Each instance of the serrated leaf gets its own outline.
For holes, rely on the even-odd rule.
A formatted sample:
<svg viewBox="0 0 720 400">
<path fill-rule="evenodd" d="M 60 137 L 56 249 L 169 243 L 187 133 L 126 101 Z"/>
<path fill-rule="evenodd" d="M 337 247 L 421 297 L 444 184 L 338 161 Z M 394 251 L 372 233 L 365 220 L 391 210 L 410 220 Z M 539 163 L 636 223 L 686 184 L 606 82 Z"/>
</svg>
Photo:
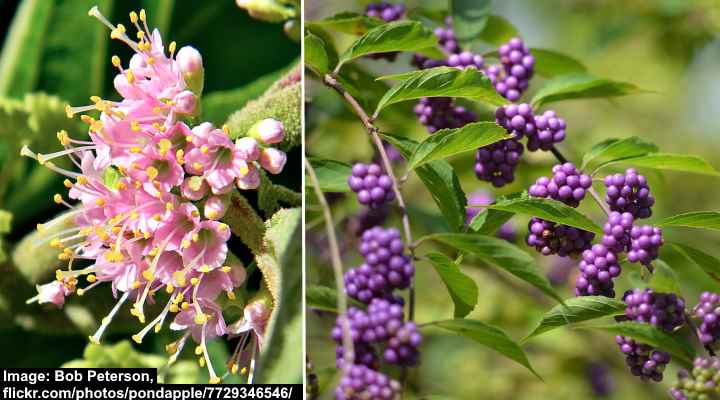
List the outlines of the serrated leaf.
<svg viewBox="0 0 720 400">
<path fill-rule="evenodd" d="M 320 74 L 326 74 L 329 70 L 329 62 L 327 52 L 326 53 L 324 42 L 317 36 L 309 32 L 307 32 L 304 39 L 304 43 L 305 49 L 304 58 L 305 64 Z"/>
<path fill-rule="evenodd" d="M 337 313 L 337 301 L 338 295 L 337 290 L 325 286 L 314 285 L 306 287 L 305 299 L 306 301 L 306 306 L 314 309 Z M 360 308 L 364 308 L 365 306 L 357 300 L 347 297 L 348 305 Z"/>
<path fill-rule="evenodd" d="M 18 98 L 33 89 L 36 83 L 42 55 L 43 42 L 46 38 L 46 32 L 55 2 L 44 0 L 26 0 L 19 5 L 4 41 L 0 58 L 0 95 Z"/>
<path fill-rule="evenodd" d="M 531 48 L 530 51 L 535 59 L 535 64 L 534 69 L 539 75 L 551 78 L 563 75 L 578 74 L 583 74 L 587 72 L 587 68 L 579 61 L 567 55 L 553 50 L 536 48 Z"/>
<path fill-rule="evenodd" d="M 309 157 L 309 160 L 317 176 L 320 189 L 324 192 L 346 192 L 350 191 L 348 184 L 348 178 L 352 173 L 352 169 L 350 165 L 338 161 L 318 158 L 316 157 Z M 310 183 L 306 181 L 306 186 L 310 187 Z"/>
<path fill-rule="evenodd" d="M 565 299 L 565 304 L 556 305 L 542 317 L 543 318 L 535 328 L 524 340 L 524 341 L 554 329 L 567 325 L 579 322 L 591 320 L 598 318 L 623 314 L 626 308 L 626 304 L 624 302 L 603 296 L 582 296 Z"/>
<path fill-rule="evenodd" d="M 465 208 L 467 200 L 465 194 L 462 190 L 457 176 L 449 163 L 443 160 L 436 160 L 420 167 L 415 170 L 415 172 L 427 188 L 451 229 L 458 232 L 464 225 L 466 217 L 466 212 Z M 406 138 L 385 133 L 380 135 L 389 143 L 399 150 L 402 156 L 407 159 L 415 150 L 418 144 L 414 141 Z"/>
<path fill-rule="evenodd" d="M 509 41 L 511 38 L 519 36 L 519 32 L 516 27 L 505 18 L 498 15 L 489 15 L 484 28 L 478 36 L 478 39 L 484 42 L 499 46 Z M 537 58 L 536 60 L 536 69 L 537 67 Z"/>
<path fill-rule="evenodd" d="M 631 157 L 641 156 L 649 153 L 653 153 L 658 151 L 657 145 L 651 143 L 645 142 L 638 137 L 634 136 L 626 138 L 613 138 L 605 140 L 593 146 L 590 151 L 584 155 L 581 169 L 586 170 L 593 162 L 610 161 Z"/>
<path fill-rule="evenodd" d="M 437 39 L 432 31 L 425 27 L 421 23 L 414 21 L 397 21 L 378 26 L 369 30 L 368 32 L 356 41 L 341 55 L 340 60 L 341 63 L 369 54 L 402 51 L 411 51 L 420 50 L 432 47 L 437 43 Z"/>
<path fill-rule="evenodd" d="M 507 100 L 498 94 L 491 82 L 483 73 L 474 68 L 460 69 L 449 67 L 438 67 L 402 74 L 402 80 L 388 91 L 379 102 L 375 112 L 376 114 L 389 105 L 423 97 L 459 97 L 477 101 L 496 106 L 507 104 Z"/>
<path fill-rule="evenodd" d="M 523 350 L 518 344 L 508 337 L 506 333 L 497 328 L 477 320 L 461 319 L 452 319 L 454 320 L 436 321 L 427 325 L 434 326 L 459 334 L 480 344 L 490 348 L 520 364 L 529 370 L 536 376 L 541 379 L 528 360 Z"/>
<path fill-rule="evenodd" d="M 665 218 L 658 221 L 653 224 L 660 227 L 680 227 L 699 228 L 716 230 L 720 230 L 720 212 L 708 211 L 697 211 L 693 212 L 689 212 Z"/>
<path fill-rule="evenodd" d="M 550 221 L 578 228 L 601 235 L 603 229 L 587 217 L 570 207 L 556 200 L 539 198 L 522 197 L 505 201 L 500 201 L 487 207 L 491 209 L 538 217 Z"/>
<path fill-rule="evenodd" d="M 462 272 L 454 261 L 443 254 L 437 253 L 430 253 L 426 255 L 445 285 L 454 303 L 454 318 L 462 318 L 468 315 L 476 306 L 478 299 L 478 287 L 474 280 Z"/>
<path fill-rule="evenodd" d="M 423 242 L 429 240 L 437 241 L 473 255 L 491 264 L 498 266 L 520 279 L 532 285 L 545 294 L 560 302 L 564 301 L 551 286 L 547 279 L 540 271 L 534 259 L 527 253 L 516 246 L 504 240 L 480 234 L 454 233 L 442 233 L 425 236 L 418 241 Z"/>
<path fill-rule="evenodd" d="M 492 4 L 490 0 L 452 0 L 450 3 L 450 13 L 452 17 L 453 31 L 457 39 L 462 43 L 467 43 L 477 38 L 486 27 Z"/>
<path fill-rule="evenodd" d="M 667 263 L 659 259 L 653 262 L 654 271 L 647 286 L 657 293 L 673 293 L 678 295 L 682 295 L 679 284 L 678 278 L 674 270 L 669 267 Z"/>
<path fill-rule="evenodd" d="M 626 164 L 638 168 L 649 168 L 653 169 L 693 173 L 714 176 L 720 176 L 720 172 L 718 171 L 704 159 L 698 156 L 692 155 L 665 153 L 652 153 L 642 156 L 636 157 L 632 157 L 605 163 L 601 167 L 618 164 Z"/>
<path fill-rule="evenodd" d="M 623 82 L 619 82 L 584 74 L 573 74 L 559 76 L 548 81 L 535 95 L 532 100 L 533 107 L 539 107 L 554 102 L 564 100 L 584 98 L 609 98 L 644 92 L 643 90 L 632 84 Z"/>
<path fill-rule="evenodd" d="M 313 21 L 307 21 L 306 24 L 313 27 L 315 26 L 340 32 L 356 35 L 364 35 L 368 30 L 383 24 L 382 20 L 351 12 L 343 12 L 321 20 Z"/>
<path fill-rule="evenodd" d="M 700 268 L 712 279 L 718 284 L 720 284 L 720 259 L 706 253 L 693 247 L 684 244 L 676 243 L 670 243 L 671 246 L 678 251 L 678 252 Z"/>
<path fill-rule="evenodd" d="M 470 229 L 477 233 L 488 235 L 493 235 L 506 223 L 514 216 L 514 213 L 491 209 L 485 209 L 476 215 L 471 221 L 469 225 Z"/>
<path fill-rule="evenodd" d="M 695 352 L 688 342 L 681 337 L 671 335 L 652 325 L 643 323 L 626 321 L 605 325 L 592 325 L 582 326 L 583 329 L 598 329 L 618 335 L 628 336 L 641 343 L 656 347 L 668 352 L 687 364 L 691 363 L 695 356 Z"/>
<path fill-rule="evenodd" d="M 505 129 L 493 122 L 475 122 L 456 129 L 443 129 L 429 136 L 418 145 L 408 162 L 408 170 L 412 170 L 420 166 L 433 161 L 443 159 L 458 154 L 471 151 L 511 137 Z"/>
</svg>

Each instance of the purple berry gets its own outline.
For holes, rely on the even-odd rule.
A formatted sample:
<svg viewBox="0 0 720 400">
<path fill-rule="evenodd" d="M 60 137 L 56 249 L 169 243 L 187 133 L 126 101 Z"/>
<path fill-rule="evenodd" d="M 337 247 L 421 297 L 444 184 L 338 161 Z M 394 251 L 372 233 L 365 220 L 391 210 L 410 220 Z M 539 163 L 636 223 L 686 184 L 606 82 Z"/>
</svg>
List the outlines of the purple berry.
<svg viewBox="0 0 720 400">
<path fill-rule="evenodd" d="M 633 321 L 650 324 L 669 332 L 673 331 L 684 323 L 684 315 L 685 303 L 683 299 L 674 294 L 655 293 L 652 289 L 641 290 L 636 288 L 628 291 L 624 294 L 623 299 L 627 306 L 625 314 L 626 318 Z"/>
<path fill-rule="evenodd" d="M 592 181 L 590 176 L 581 173 L 573 164 L 568 162 L 563 164 L 557 164 L 552 168 L 553 178 L 542 177 L 538 178 L 534 184 L 528 189 L 528 194 L 533 197 L 549 198 L 560 201 L 572 207 L 577 207 L 584 198 L 586 193 L 592 187 Z"/>
<path fill-rule="evenodd" d="M 531 79 L 534 73 L 534 57 L 530 54 L 529 50 L 519 38 L 513 38 L 507 43 L 501 46 L 498 50 L 501 65 L 491 65 L 485 68 L 484 72 L 494 86 L 498 93 L 512 102 L 516 102 L 528 87 Z"/>
<path fill-rule="evenodd" d="M 515 139 L 507 139 L 478 149 L 476 153 L 475 173 L 478 179 L 492 183 L 496 187 L 501 187 L 514 181 L 516 168 L 524 151 L 523 145 Z"/>
<path fill-rule="evenodd" d="M 565 225 L 558 224 L 535 217 L 529 221 L 528 228 L 529 231 L 526 240 L 528 245 L 534 247 L 543 255 L 557 254 L 563 257 L 576 255 L 590 248 L 594 237 L 594 233 Z"/>
<path fill-rule="evenodd" d="M 434 98 L 421 98 L 418 104 L 414 107 L 414 111 L 421 124 L 425 125 L 430 134 L 442 129 L 459 128 L 469 123 L 477 121 L 477 115 L 473 112 L 468 110 L 464 107 L 456 105 L 452 99 L 448 97 L 438 97 Z"/>
<path fill-rule="evenodd" d="M 615 296 L 613 279 L 620 275 L 621 270 L 616 253 L 601 244 L 595 244 L 590 249 L 586 250 L 582 253 L 582 259 L 579 265 L 580 274 L 576 280 L 576 286 L 575 290 L 576 296 L 604 296 L 614 298 Z"/>
<path fill-rule="evenodd" d="M 620 336 L 616 336 L 616 342 L 622 351 L 626 356 L 626 364 L 633 375 L 638 377 L 645 382 L 651 380 L 659 383 L 663 378 L 663 372 L 670 359 L 670 355 L 662 351 L 656 350 L 651 346 L 639 343 L 629 337 Z"/>
<path fill-rule="evenodd" d="M 380 166 L 376 164 L 369 164 L 355 163 L 352 168 L 352 173 L 348 180 L 348 184 L 351 190 L 357 193 L 357 197 L 359 202 L 372 208 L 377 208 L 393 200 L 395 195 L 391 187 L 391 180 L 389 176 L 383 172 Z"/>
<path fill-rule="evenodd" d="M 634 217 L 629 212 L 622 213 L 615 211 L 611 211 L 608 217 L 608 220 L 603 229 L 604 235 L 602 239 L 602 244 L 616 253 L 621 253 L 626 251 L 630 246 L 630 231 L 633 227 Z"/>
<path fill-rule="evenodd" d="M 531 106 L 527 103 L 523 103 L 518 105 L 512 104 L 505 106 L 501 106 L 496 109 L 495 114 L 496 123 L 506 129 L 507 132 L 514 136 L 515 139 L 519 139 L 527 135 L 531 134 L 535 131 L 533 111 Z"/>
<path fill-rule="evenodd" d="M 341 379 L 335 393 L 336 400 L 399 400 L 401 395 L 401 387 L 400 383 L 379 372 L 373 370 L 363 365 L 353 365 Z"/>
<path fill-rule="evenodd" d="M 693 363 L 693 367 L 691 370 L 681 369 L 678 373 L 678 382 L 670 389 L 670 393 L 673 399 L 678 400 L 701 399 L 715 399 L 720 392 L 720 359 L 717 357 L 697 357 Z"/>
<path fill-rule="evenodd" d="M 720 295 L 710 292 L 704 292 L 700 295 L 698 304 L 694 307 L 692 312 L 694 316 L 698 318 L 702 321 L 698 329 L 698 335 L 703 345 L 708 346 L 714 346 L 720 336 Z"/>
<path fill-rule="evenodd" d="M 604 181 L 606 188 L 606 200 L 611 210 L 621 212 L 628 212 L 632 214 L 636 220 L 650 217 L 652 213 L 651 207 L 655 204 L 655 199 L 651 194 L 646 179 L 643 175 L 639 175 L 635 169 L 631 168 L 626 170 L 625 174 L 619 174 L 609 175 L 605 177 Z"/>
<path fill-rule="evenodd" d="M 455 67 L 460 69 L 473 68 L 480 70 L 484 67 L 484 60 L 482 56 L 468 51 L 464 51 L 458 54 L 451 54 L 448 58 L 446 64 L 451 67 Z"/>
<path fill-rule="evenodd" d="M 394 4 L 382 1 L 384 2 L 372 3 L 367 6 L 365 13 L 366 16 L 373 17 L 381 19 L 385 22 L 389 22 L 396 21 L 403 18 L 405 13 L 405 8 L 404 4 Z M 387 53 L 380 53 L 367 55 L 369 58 L 376 59 L 385 59 L 389 61 L 394 61 L 399 53 L 397 52 L 391 52 Z"/>
<path fill-rule="evenodd" d="M 630 231 L 630 245 L 627 254 L 628 261 L 633 263 L 638 262 L 648 266 L 653 260 L 657 259 L 660 248 L 664 242 L 661 229 L 650 225 L 644 225 L 642 226 L 634 225 Z"/>
<path fill-rule="evenodd" d="M 534 130 L 527 135 L 528 139 L 527 146 L 530 151 L 542 150 L 547 151 L 552 149 L 554 145 L 563 141 L 566 136 L 566 124 L 564 119 L 558 117 L 554 111 L 549 110 L 540 115 L 534 117 Z"/>
</svg>

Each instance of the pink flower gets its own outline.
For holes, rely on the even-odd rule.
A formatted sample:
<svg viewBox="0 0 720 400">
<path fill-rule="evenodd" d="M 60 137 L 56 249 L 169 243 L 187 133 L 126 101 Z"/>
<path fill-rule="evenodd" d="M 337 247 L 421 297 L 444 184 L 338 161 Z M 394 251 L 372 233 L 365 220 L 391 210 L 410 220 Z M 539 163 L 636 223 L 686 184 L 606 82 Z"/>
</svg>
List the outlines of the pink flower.
<svg viewBox="0 0 720 400">
<path fill-rule="evenodd" d="M 212 196 L 205 201 L 204 208 L 204 216 L 211 220 L 218 220 L 222 218 L 225 214 L 227 207 L 228 199 L 220 196 Z"/>
<path fill-rule="evenodd" d="M 221 267 L 227 255 L 228 250 L 226 243 L 230 236 L 230 229 L 226 224 L 214 221 L 202 221 L 199 226 L 192 234 L 192 238 L 189 246 L 183 252 L 183 260 L 185 265 L 190 268 L 197 269 L 206 266 L 210 269 Z"/>
<path fill-rule="evenodd" d="M 284 138 L 284 128 L 282 122 L 271 118 L 267 118 L 258 122 L 250 128 L 248 135 L 259 140 L 265 144 L 274 144 L 282 142 Z"/>
<path fill-rule="evenodd" d="M 282 170 L 286 162 L 286 154 L 283 152 L 274 148 L 265 148 L 262 152 L 260 157 L 260 161 L 263 168 L 269 172 L 273 174 L 279 174 Z"/>
<path fill-rule="evenodd" d="M 65 298 L 71 292 L 62 282 L 57 280 L 46 284 L 37 286 L 38 293 L 37 300 L 39 304 L 48 303 L 52 303 L 59 307 L 64 306 Z"/>
</svg>

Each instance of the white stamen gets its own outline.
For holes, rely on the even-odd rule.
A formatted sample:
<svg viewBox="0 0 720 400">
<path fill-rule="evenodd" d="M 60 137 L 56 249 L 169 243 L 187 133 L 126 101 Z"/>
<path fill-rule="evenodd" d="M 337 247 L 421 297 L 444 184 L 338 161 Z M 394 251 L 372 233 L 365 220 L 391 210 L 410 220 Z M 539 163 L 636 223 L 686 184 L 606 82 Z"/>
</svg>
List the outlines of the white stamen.
<svg viewBox="0 0 720 400">
<path fill-rule="evenodd" d="M 89 339 L 92 343 L 99 344 L 102 335 L 109 325 L 110 323 L 121 307 L 124 304 L 128 297 L 130 292 L 125 292 L 110 312 L 102 321 L 101 325 L 93 336 L 89 337 Z"/>
</svg>

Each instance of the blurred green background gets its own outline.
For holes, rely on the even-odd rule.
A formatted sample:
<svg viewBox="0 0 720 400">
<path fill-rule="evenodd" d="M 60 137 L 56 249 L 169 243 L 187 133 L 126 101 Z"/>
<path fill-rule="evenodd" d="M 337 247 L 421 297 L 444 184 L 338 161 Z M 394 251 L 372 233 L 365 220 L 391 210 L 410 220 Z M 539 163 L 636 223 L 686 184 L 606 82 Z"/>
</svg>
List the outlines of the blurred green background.
<svg viewBox="0 0 720 400">
<path fill-rule="evenodd" d="M 504 16 L 518 28 L 528 46 L 558 50 L 583 62 L 593 75 L 633 83 L 654 93 L 618 98 L 612 101 L 594 100 L 564 101 L 551 105 L 568 123 L 568 139 L 558 147 L 571 160 L 578 162 L 592 145 L 606 138 L 636 136 L 658 145 L 662 151 L 700 155 L 720 169 L 720 2 L 713 0 L 567 0 L 545 1 L 494 1 L 492 13 Z M 529 360 L 546 381 L 541 382 L 520 366 L 471 341 L 435 330 L 426 330 L 420 367 L 411 370 L 409 381 L 411 398 L 432 395 L 462 399 L 566 399 L 589 398 L 628 399 L 668 398 L 667 388 L 675 382 L 676 365 L 669 366 L 662 384 L 643 383 L 631 376 L 611 334 L 562 328 L 533 339 L 525 347 Z M 467 259 L 461 268 L 476 280 L 480 294 L 477 308 L 468 316 L 501 328 L 517 341 L 528 334 L 552 303 L 529 286 L 504 273 Z M 306 144 L 309 155 L 349 162 L 371 160 L 375 153 L 360 123 L 334 93 L 308 77 L 306 95 L 308 110 Z M 688 211 L 720 209 L 720 183 L 717 178 L 689 174 L 642 171 L 649 179 L 657 201 L 652 220 Z M 538 176 L 547 175 L 555 160 L 550 153 L 525 153 L 516 182 L 498 191 L 473 176 L 473 153 L 450 159 L 466 194 L 483 188 L 498 195 L 525 190 Z M 416 319 L 419 323 L 452 318 L 453 305 L 445 287 L 429 263 L 416 264 L 417 294 Z M 330 387 L 334 374 L 334 346 L 328 335 L 335 316 L 310 310 L 308 314 L 308 352 L 323 390 Z M 308 194 L 307 283 L 333 287 L 332 272 L 327 256 L 322 222 L 313 194 Z M 426 188 L 413 176 L 402 189 L 409 204 L 415 238 L 447 228 Z M 340 232 L 346 269 L 361 263 L 355 248 L 357 238 L 352 231 L 352 216 L 360 210 L 354 196 L 332 196 L 334 216 Z M 666 247 L 660 255 L 679 274 L 683 294 L 693 306 L 700 291 L 719 288 L 696 267 L 683 260 Z M 413 101 L 391 107 L 378 122 L 381 130 L 421 140 L 428 135 L 412 114 Z M 705 231 L 681 229 L 666 230 L 666 239 L 689 244 L 720 257 L 720 236 Z M 306 0 L 306 20 L 320 19 L 342 11 L 363 12 L 362 4 L 351 1 Z M 376 76 L 411 70 L 407 53 L 393 63 L 363 59 L 353 65 Z M 563 298 L 573 296 L 576 262 L 571 263 L 569 277 L 559 276 L 557 289 Z M 518 244 L 533 255 L 537 252 L 523 244 L 527 218 L 517 216 L 511 219 L 518 232 Z M 407 6 L 447 11 L 447 1 L 408 1 Z M 618 294 L 631 287 L 630 277 L 638 268 L 627 268 L 616 284 Z M 588 200 L 580 209 L 599 223 L 603 217 L 596 205 Z M 538 260 L 547 273 L 563 271 L 555 257 Z M 603 376 L 611 389 L 605 393 L 593 389 L 590 376 Z M 350 35 L 335 35 L 337 49 L 342 50 L 355 39 Z M 534 77 L 527 98 L 544 83 L 542 77 Z M 491 110 L 473 105 L 485 121 L 491 119 Z M 384 226 L 401 226 L 396 213 Z M 483 52 L 490 47 L 479 43 L 472 48 Z M 422 246 L 421 255 L 432 249 Z M 389 369 L 397 377 L 400 371 Z"/>
<path fill-rule="evenodd" d="M 81 298 L 72 296 L 61 311 L 52 305 L 25 305 L 25 300 L 35 295 L 34 285 L 52 280 L 55 254 L 45 247 L 34 249 L 24 257 L 13 257 L 16 244 L 40 224 L 63 210 L 52 201 L 52 195 L 63 190 L 60 177 L 37 165 L 33 160 L 19 158 L 19 147 L 25 143 L 44 152 L 61 149 L 54 134 L 60 129 L 67 129 L 72 136 L 81 137 L 86 131 L 77 121 L 66 119 L 63 109 L 66 102 L 75 105 L 87 105 L 91 94 L 111 99 L 119 99 L 112 85 L 115 70 L 109 58 L 117 53 L 126 63 L 132 52 L 123 43 L 110 40 L 108 29 L 86 13 L 95 4 L 112 22 L 129 24 L 128 12 L 146 8 L 150 26 L 159 28 L 166 44 L 174 40 L 179 46 L 192 45 L 203 55 L 205 74 L 203 118 L 221 126 L 230 114 L 261 94 L 299 61 L 300 46 L 285 35 L 281 24 L 270 24 L 252 19 L 231 0 L 193 1 L 154 0 L 140 1 L 103 0 L 0 0 L 0 34 L 4 38 L 0 66 L 0 201 L 1 229 L 12 215 L 12 224 L 3 230 L 0 270 L 0 342 L 6 350 L 0 365 L 8 367 L 56 367 L 71 360 L 82 358 L 87 339 L 114 302 L 107 285 Z M 166 361 L 164 346 L 175 338 L 167 329 L 158 335 L 151 335 L 134 349 L 144 352 L 136 354 L 127 341 L 140 326 L 129 318 L 122 318 L 113 324 L 104 342 L 110 344 L 125 340 L 114 347 L 89 346 L 84 355 L 97 366 L 163 366 Z M 193 361 L 171 371 L 179 382 L 207 382 L 206 373 Z M 286 168 L 283 173 L 272 180 L 299 192 L 301 178 L 299 168 Z M 227 356 L 226 343 L 214 340 L 210 351 L 221 366 Z M 233 240 L 230 247 L 247 265 L 253 256 L 240 241 Z M 299 165 L 300 148 L 288 153 L 288 166 Z M 258 270 L 249 278 L 252 286 L 258 287 L 260 278 Z M 257 200 L 253 193 L 247 197 L 254 205 Z"/>
</svg>

